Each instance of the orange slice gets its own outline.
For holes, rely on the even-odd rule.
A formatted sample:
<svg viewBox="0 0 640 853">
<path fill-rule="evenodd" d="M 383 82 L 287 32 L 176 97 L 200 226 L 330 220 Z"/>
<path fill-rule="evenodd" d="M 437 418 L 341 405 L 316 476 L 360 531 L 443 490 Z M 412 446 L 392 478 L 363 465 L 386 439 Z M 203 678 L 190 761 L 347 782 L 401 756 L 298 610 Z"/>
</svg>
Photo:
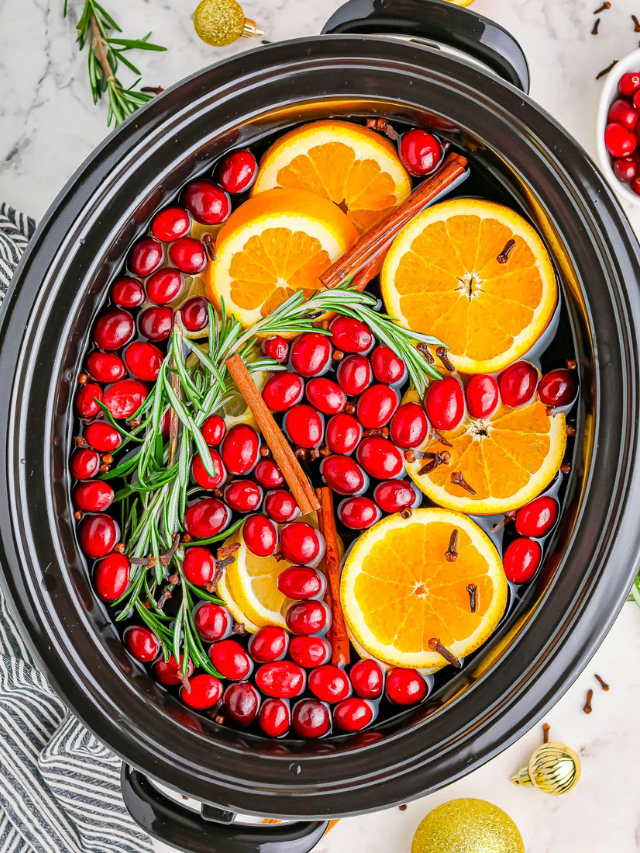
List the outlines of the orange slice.
<svg viewBox="0 0 640 853">
<path fill-rule="evenodd" d="M 226 307 L 243 325 L 249 326 L 268 315 L 295 291 L 302 290 L 307 297 L 320 288 L 319 277 L 323 271 L 348 250 L 357 239 L 357 231 L 345 214 L 334 204 L 307 191 L 296 189 L 274 189 L 246 201 L 234 211 L 218 234 L 215 250 L 216 257 L 206 274 L 206 296 L 220 310 L 222 298 Z"/>
<path fill-rule="evenodd" d="M 491 418 L 484 420 L 466 419 L 456 431 L 442 433 L 445 443 L 436 438 L 429 438 L 421 448 L 421 452 L 450 454 L 447 462 L 439 465 L 430 473 L 420 475 L 420 471 L 431 459 L 417 458 L 406 466 L 409 476 L 425 494 L 438 505 L 463 512 L 478 515 L 505 513 L 523 506 L 543 491 L 553 479 L 561 465 L 566 447 L 566 422 L 564 414 L 547 415 L 547 406 L 538 400 L 517 410 L 502 405 Z M 452 476 L 460 473 L 473 492 L 452 482 Z M 410 392 L 405 399 L 417 399 L 415 392 Z"/>
<path fill-rule="evenodd" d="M 397 154 L 395 147 L 382 135 L 359 125 L 342 121 L 320 121 L 299 127 L 277 140 L 265 154 L 261 162 L 258 177 L 252 190 L 252 195 L 277 187 L 305 189 L 332 201 L 341 207 L 361 232 L 368 230 L 394 207 L 406 199 L 411 191 L 410 179 Z"/>
<path fill-rule="evenodd" d="M 502 369 L 525 353 L 541 335 L 552 317 L 557 301 L 557 282 L 551 261 L 539 235 L 522 217 L 506 207 L 475 199 L 456 199 L 432 207 L 416 216 L 398 235 L 386 257 L 381 275 L 382 294 L 388 312 L 409 328 L 434 335 L 446 343 L 454 366 L 463 373 L 492 373 Z"/>
<path fill-rule="evenodd" d="M 341 602 L 348 625 L 359 644 L 375 657 L 391 665 L 415 668 L 442 668 L 447 662 L 428 646 L 430 639 L 437 639 L 458 658 L 468 655 L 480 646 L 492 634 L 505 611 L 508 587 L 500 557 L 488 536 L 478 525 L 462 514 L 440 509 L 417 509 L 408 520 L 397 514 L 386 517 L 364 533 L 356 542 L 345 563 L 341 581 Z M 457 530 L 456 559 L 450 563 L 445 557 L 454 530 Z M 471 613 L 470 596 L 467 586 L 476 585 L 476 611 Z"/>
</svg>

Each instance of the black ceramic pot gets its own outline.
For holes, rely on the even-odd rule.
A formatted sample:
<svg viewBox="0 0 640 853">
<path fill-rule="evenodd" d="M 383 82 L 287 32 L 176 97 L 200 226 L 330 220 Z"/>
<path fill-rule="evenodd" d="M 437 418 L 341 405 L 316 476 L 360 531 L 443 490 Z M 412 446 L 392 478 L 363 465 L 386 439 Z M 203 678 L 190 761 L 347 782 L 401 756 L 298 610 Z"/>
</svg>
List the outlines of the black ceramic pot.
<svg viewBox="0 0 640 853">
<path fill-rule="evenodd" d="M 110 136 L 72 178 L 44 219 L 26 253 L 6 301 L 0 334 L 0 381 L 6 403 L 0 407 L 0 554 L 6 591 L 50 679 L 71 709 L 136 771 L 125 769 L 123 787 L 134 816 L 151 832 L 186 850 L 309 850 L 322 833 L 326 817 L 361 813 L 408 801 L 462 777 L 513 742 L 557 700 L 595 651 L 625 600 L 640 552 L 638 444 L 638 342 L 640 255 L 630 226 L 598 171 L 580 147 L 512 83 L 526 87 L 526 64 L 505 32 L 468 11 L 433 0 L 354 0 L 330 22 L 333 29 L 351 29 L 354 5 L 368 32 L 421 30 L 426 38 L 448 32 L 444 15 L 466 34 L 456 46 L 474 53 L 473 61 L 433 46 L 377 35 L 326 35 L 256 49 L 202 71 L 161 95 Z M 72 394 L 90 327 L 129 245 L 151 215 L 189 178 L 208 169 L 221 152 L 317 117 L 373 115 L 434 127 L 469 153 L 472 169 L 534 222 L 555 258 L 581 383 L 576 442 L 562 518 L 540 575 L 517 610 L 466 668 L 426 705 L 401 713 L 360 736 L 340 736 L 316 743 L 268 740 L 223 726 L 188 710 L 137 667 L 124 651 L 107 611 L 96 599 L 74 534 L 67 465 L 72 439 Z M 138 771 L 211 805 L 201 818 L 164 798 Z M 304 823 L 249 829 L 223 825 L 235 810 L 256 815 L 312 819 Z"/>
</svg>

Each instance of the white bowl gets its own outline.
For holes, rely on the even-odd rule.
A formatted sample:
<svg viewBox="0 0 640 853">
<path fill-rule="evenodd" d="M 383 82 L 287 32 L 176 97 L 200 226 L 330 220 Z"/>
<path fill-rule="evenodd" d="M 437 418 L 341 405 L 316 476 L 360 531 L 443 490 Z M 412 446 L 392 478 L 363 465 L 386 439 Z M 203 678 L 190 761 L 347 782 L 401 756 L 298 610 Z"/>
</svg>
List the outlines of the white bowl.
<svg viewBox="0 0 640 853">
<path fill-rule="evenodd" d="M 600 167 L 612 188 L 624 199 L 635 205 L 640 206 L 640 196 L 634 192 L 625 184 L 619 181 L 613 171 L 611 159 L 604 142 L 604 134 L 607 123 L 607 117 L 610 106 L 619 96 L 618 89 L 619 80 L 627 72 L 640 72 L 640 48 L 620 59 L 606 77 L 600 98 L 596 124 L 596 138 L 597 154 Z"/>
</svg>

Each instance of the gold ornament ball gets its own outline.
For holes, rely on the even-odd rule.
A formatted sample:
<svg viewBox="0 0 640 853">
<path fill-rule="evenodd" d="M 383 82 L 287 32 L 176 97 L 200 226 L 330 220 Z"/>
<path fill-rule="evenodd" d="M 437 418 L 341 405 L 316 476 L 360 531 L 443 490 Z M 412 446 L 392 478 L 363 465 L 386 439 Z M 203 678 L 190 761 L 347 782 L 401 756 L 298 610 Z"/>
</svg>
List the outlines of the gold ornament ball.
<svg viewBox="0 0 640 853">
<path fill-rule="evenodd" d="M 510 779 L 516 784 L 527 786 L 534 786 L 545 793 L 556 796 L 566 793 L 574 788 L 580 779 L 581 769 L 579 756 L 570 748 L 563 743 L 551 742 L 542 745 L 535 750 L 530 759 L 527 767 L 523 768 Z"/>
<path fill-rule="evenodd" d="M 516 825 L 506 813 L 491 803 L 476 799 L 456 799 L 448 802 L 436 808 L 425 817 L 417 829 L 412 844 L 411 853 L 525 853 L 523 839 Z"/>
<path fill-rule="evenodd" d="M 206 43 L 215 46 L 225 46 L 234 42 L 244 35 L 246 21 L 244 13 L 240 5 L 234 0 L 202 0 L 196 9 L 194 15 L 194 25 L 197 35 Z"/>
</svg>

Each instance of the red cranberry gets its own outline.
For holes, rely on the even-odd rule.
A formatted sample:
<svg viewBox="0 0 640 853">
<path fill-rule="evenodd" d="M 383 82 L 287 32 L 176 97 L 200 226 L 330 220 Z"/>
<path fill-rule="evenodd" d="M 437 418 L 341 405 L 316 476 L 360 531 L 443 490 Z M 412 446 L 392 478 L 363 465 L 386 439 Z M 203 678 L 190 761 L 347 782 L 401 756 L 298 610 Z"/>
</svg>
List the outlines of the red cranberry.
<svg viewBox="0 0 640 853">
<path fill-rule="evenodd" d="M 202 179 L 190 183 L 186 188 L 184 194 L 184 204 L 197 222 L 207 225 L 215 225 L 224 222 L 228 217 L 231 211 L 231 203 L 227 193 L 217 185 L 209 181 Z"/>
<path fill-rule="evenodd" d="M 331 359 L 331 345 L 327 336 L 314 332 L 308 332 L 299 336 L 294 342 L 291 349 L 291 364 L 294 370 L 303 377 L 315 376 L 323 372 L 329 364 Z"/>
<path fill-rule="evenodd" d="M 89 382 L 88 384 L 81 386 L 77 394 L 76 401 L 76 411 L 79 417 L 84 418 L 94 418 L 101 410 L 98 401 L 102 402 L 103 396 L 101 386 Z"/>
<path fill-rule="evenodd" d="M 327 425 L 326 432 L 326 442 L 328 447 L 333 453 L 342 454 L 349 454 L 353 452 L 359 443 L 361 439 L 363 431 L 361 426 L 354 416 L 346 414 L 332 416 Z"/>
<path fill-rule="evenodd" d="M 73 501 L 78 510 L 85 512 L 100 512 L 105 510 L 112 504 L 114 496 L 114 490 L 109 484 L 100 480 L 86 480 L 75 485 L 73 492 Z"/>
<path fill-rule="evenodd" d="M 145 278 L 153 273 L 160 265 L 163 259 L 163 249 L 161 243 L 150 237 L 142 239 L 135 244 L 131 251 L 129 262 L 129 269 L 137 276 L 141 278 Z"/>
<path fill-rule="evenodd" d="M 300 566 L 290 566 L 279 574 L 277 581 L 278 588 L 286 597 L 296 600 L 305 600 L 323 595 L 326 587 L 326 581 L 324 575 L 315 568 Z"/>
<path fill-rule="evenodd" d="M 489 418 L 496 410 L 500 401 L 500 394 L 497 380 L 492 375 L 485 375 L 479 374 L 473 376 L 467 386 L 466 393 L 467 405 L 470 415 L 475 418 Z"/>
<path fill-rule="evenodd" d="M 276 488 L 284 484 L 284 478 L 276 463 L 269 459 L 262 459 L 257 464 L 254 473 L 256 479 L 264 488 Z"/>
<path fill-rule="evenodd" d="M 231 632 L 233 627 L 233 619 L 226 607 L 210 602 L 205 601 L 198 605 L 194 611 L 194 625 L 199 638 L 208 642 L 214 642 L 227 638 Z"/>
<path fill-rule="evenodd" d="M 358 396 L 370 385 L 372 378 L 372 370 L 370 361 L 362 355 L 351 355 L 341 361 L 338 366 L 336 373 L 337 379 L 341 387 L 348 396 Z"/>
<path fill-rule="evenodd" d="M 287 703 L 281 699 L 269 698 L 263 704 L 260 710 L 258 721 L 260 728 L 269 736 L 275 738 L 281 737 L 289 731 L 291 714 Z"/>
<path fill-rule="evenodd" d="M 233 151 L 225 157 L 220 165 L 218 172 L 218 180 L 222 188 L 228 193 L 235 194 L 244 192 L 252 186 L 258 174 L 258 163 L 252 152 L 246 149 Z"/>
<path fill-rule="evenodd" d="M 289 353 L 289 344 L 287 340 L 279 336 L 274 336 L 265 340 L 262 345 L 262 350 L 265 356 L 273 359 L 280 364 L 282 364 L 287 360 Z"/>
<path fill-rule="evenodd" d="M 180 310 L 182 320 L 185 327 L 188 331 L 195 332 L 200 331 L 206 327 L 209 321 L 208 312 L 208 301 L 203 297 L 192 297 L 183 303 Z"/>
<path fill-rule="evenodd" d="M 626 157 L 632 154 L 635 150 L 637 143 L 636 137 L 628 128 L 621 124 L 617 123 L 609 123 L 605 130 L 605 144 L 610 155 L 616 158 Z"/>
<path fill-rule="evenodd" d="M 374 717 L 374 709 L 370 703 L 361 698 L 354 697 L 343 700 L 334 709 L 334 720 L 336 727 L 342 731 L 349 732 L 353 732 L 361 730 L 371 723 Z"/>
<path fill-rule="evenodd" d="M 368 479 L 360 466 L 352 459 L 346 456 L 334 454 L 324 458 L 320 466 L 320 473 L 326 484 L 335 492 L 342 495 L 355 495 L 365 490 L 368 484 Z"/>
<path fill-rule="evenodd" d="M 104 404 L 115 419 L 122 419 L 130 417 L 138 410 L 148 395 L 149 391 L 146 385 L 134 379 L 124 379 L 117 382 L 106 390 L 104 394 Z"/>
<path fill-rule="evenodd" d="M 201 673 L 190 679 L 189 684 L 190 689 L 188 692 L 183 685 L 180 691 L 180 697 L 186 705 L 196 710 L 205 710 L 213 707 L 220 700 L 223 690 L 221 681 L 208 673 Z"/>
<path fill-rule="evenodd" d="M 262 394 L 264 400 L 267 406 L 274 411 L 281 412 L 288 410 L 302 399 L 304 391 L 304 381 L 297 375 L 292 373 L 284 372 L 282 373 L 276 373 L 269 377 L 263 389 Z"/>
<path fill-rule="evenodd" d="M 293 520 L 300 515 L 300 511 L 296 502 L 291 493 L 285 490 L 275 490 L 267 493 L 265 500 L 265 512 L 269 518 L 278 523 L 286 523 Z"/>
<path fill-rule="evenodd" d="M 195 482 L 204 489 L 210 490 L 218 488 L 225 481 L 227 474 L 223 461 L 219 453 L 213 448 L 208 447 L 214 472 L 213 477 L 208 473 L 199 455 L 195 455 L 192 464 L 192 472 Z"/>
<path fill-rule="evenodd" d="M 157 305 L 167 305 L 178 297 L 183 290 L 184 282 L 182 274 L 178 270 L 168 267 L 159 270 L 149 277 L 146 284 L 146 290 L 148 299 Z"/>
<path fill-rule="evenodd" d="M 89 448 L 77 449 L 71 456 L 70 461 L 70 470 L 72 477 L 78 480 L 87 480 L 92 478 L 98 473 L 101 463 L 99 454 L 94 450 Z"/>
<path fill-rule="evenodd" d="M 384 345 L 378 345 L 373 351 L 371 355 L 371 363 L 374 375 L 378 382 L 389 384 L 397 384 L 403 382 L 406 378 L 407 373 L 405 364 L 390 348 Z"/>
<path fill-rule="evenodd" d="M 87 426 L 84 431 L 84 437 L 90 446 L 96 450 L 102 452 L 112 452 L 120 446 L 122 439 L 120 435 L 114 427 L 103 421 L 95 421 Z"/>
<path fill-rule="evenodd" d="M 415 506 L 417 498 L 416 493 L 410 483 L 405 480 L 396 480 L 381 481 L 375 488 L 373 495 L 374 500 L 383 511 L 389 513 L 394 513 Z"/>
<path fill-rule="evenodd" d="M 216 567 L 216 562 L 214 556 L 207 548 L 200 546 L 186 548 L 182 569 L 185 578 L 191 583 L 196 586 L 206 586 L 214 578 Z"/>
<path fill-rule="evenodd" d="M 306 388 L 306 395 L 311 405 L 324 414 L 331 415 L 337 414 L 342 412 L 346 406 L 347 400 L 346 396 L 342 390 L 335 382 L 323 377 L 317 377 L 308 382 Z"/>
<path fill-rule="evenodd" d="M 196 539 L 207 539 L 215 536 L 227 527 L 231 516 L 229 508 L 219 499 L 211 497 L 204 497 L 194 502 L 187 510 L 185 516 L 185 525 L 188 533 Z"/>
<path fill-rule="evenodd" d="M 288 608 L 286 615 L 286 622 L 287 626 L 292 633 L 306 636 L 320 632 L 329 626 L 330 620 L 330 615 L 327 606 L 322 602 L 314 600 L 296 602 Z"/>
<path fill-rule="evenodd" d="M 129 580 L 130 564 L 128 559 L 125 555 L 118 553 L 113 553 L 100 560 L 95 568 L 94 583 L 97 595 L 104 601 L 115 601 L 123 595 L 129 586 Z"/>
<path fill-rule="evenodd" d="M 138 319 L 138 325 L 140 333 L 148 339 L 155 342 L 159 342 L 167 339 L 171 333 L 174 320 L 174 313 L 172 309 L 167 307 L 153 307 L 145 310 L 141 313 Z"/>
<path fill-rule="evenodd" d="M 632 182 L 638 175 L 638 165 L 636 159 L 633 157 L 626 157 L 615 160 L 613 167 L 614 174 L 621 182 L 628 183 Z"/>
<path fill-rule="evenodd" d="M 636 73 L 625 73 L 620 79 L 618 87 L 621 94 L 627 97 L 632 97 L 640 88 L 640 74 Z"/>
<path fill-rule="evenodd" d="M 626 100 L 618 99 L 612 103 L 609 109 L 608 116 L 608 123 L 614 122 L 626 126 L 629 130 L 633 130 L 638 120 L 638 113 Z"/>
<path fill-rule="evenodd" d="M 85 516 L 78 527 L 78 535 L 80 546 L 85 555 L 92 559 L 98 559 L 107 555 L 112 551 L 117 542 L 118 532 L 115 522 L 110 516 L 104 513 Z"/>
<path fill-rule="evenodd" d="M 380 480 L 397 478 L 404 470 L 404 460 L 401 452 L 390 442 L 386 439 L 377 437 L 371 437 L 363 440 L 357 450 L 356 458 L 368 474 Z"/>
<path fill-rule="evenodd" d="M 313 408 L 305 404 L 298 404 L 287 411 L 283 422 L 283 426 L 290 440 L 293 444 L 306 449 L 315 448 L 321 443 L 324 433 L 324 421 L 321 415 Z"/>
<path fill-rule="evenodd" d="M 414 402 L 409 402 L 400 406 L 395 413 L 390 424 L 390 438 L 395 445 L 402 448 L 412 448 L 417 447 L 425 441 L 429 427 L 427 418 L 422 406 Z"/>
<path fill-rule="evenodd" d="M 499 384 L 501 396 L 505 405 L 513 408 L 525 405 L 531 401 L 535 395 L 538 383 L 538 372 L 533 365 L 525 361 L 520 361 L 508 367 L 499 377 Z"/>
<path fill-rule="evenodd" d="M 282 627 L 275 626 L 266 626 L 259 629 L 256 633 L 251 636 L 248 646 L 249 653 L 255 662 L 262 664 L 273 662 L 282 659 L 286 654 L 289 642 L 288 636 Z"/>
<path fill-rule="evenodd" d="M 538 392 L 541 402 L 547 405 L 556 406 L 566 406 L 572 403 L 576 398 L 578 391 L 578 380 L 575 370 L 557 369 L 551 371 L 543 376 L 538 386 Z"/>
<path fill-rule="evenodd" d="M 154 675 L 159 682 L 166 686 L 175 686 L 182 683 L 184 676 L 182 675 L 183 655 L 181 655 L 178 662 L 173 655 L 168 662 L 160 660 L 153 666 Z M 190 678 L 193 672 L 194 668 L 193 662 L 189 659 L 187 666 L 186 678 Z"/>
<path fill-rule="evenodd" d="M 99 318 L 96 324 L 93 336 L 95 346 L 104 350 L 115 350 L 119 349 L 129 342 L 134 332 L 134 322 L 130 313 L 120 308 L 111 308 L 104 312 Z"/>
<path fill-rule="evenodd" d="M 351 694 L 351 684 L 345 671 L 336 666 L 326 664 L 316 668 L 309 674 L 309 688 L 314 695 L 321 700 L 329 703 L 341 701 L 346 698 Z"/>
<path fill-rule="evenodd" d="M 540 544 L 533 539 L 525 538 L 518 538 L 511 542 L 504 553 L 503 563 L 507 579 L 513 583 L 520 584 L 530 580 L 537 570 L 541 560 L 542 550 Z"/>
<path fill-rule="evenodd" d="M 373 335 L 365 324 L 353 318 L 344 316 L 338 316 L 332 322 L 330 328 L 332 336 L 332 342 L 335 347 L 340 350 L 347 353 L 365 353 L 370 350 L 374 340 Z"/>
<path fill-rule="evenodd" d="M 224 498 L 229 507 L 238 512 L 244 513 L 255 512 L 259 507 L 262 502 L 263 496 L 263 490 L 259 485 L 250 480 L 234 480 L 225 487 Z"/>
<path fill-rule="evenodd" d="M 115 282 L 112 287 L 111 294 L 111 298 L 115 305 L 121 308 L 129 309 L 138 307 L 143 303 L 145 294 L 141 283 L 136 279 L 125 276 Z"/>
<path fill-rule="evenodd" d="M 252 470 L 257 461 L 260 448 L 260 439 L 256 431 L 246 424 L 236 424 L 227 432 L 221 447 L 222 458 L 228 470 L 233 474 L 242 475 L 246 474 Z"/>
<path fill-rule="evenodd" d="M 87 358 L 87 369 L 92 378 L 99 382 L 108 383 L 114 382 L 124 377 L 126 371 L 124 364 L 118 355 L 108 352 L 93 351 Z"/>
<path fill-rule="evenodd" d="M 164 357 L 161 351 L 152 343 L 135 341 L 128 346 L 124 352 L 124 360 L 130 372 L 138 379 L 148 382 L 153 382 L 157 379 Z"/>
<path fill-rule="evenodd" d="M 241 644 L 232 639 L 225 639 L 212 645 L 209 650 L 209 656 L 216 670 L 223 676 L 231 680 L 242 680 L 249 676 L 253 668 L 253 664 L 249 656 Z"/>
<path fill-rule="evenodd" d="M 408 172 L 415 177 L 422 177 L 433 171 L 439 164 L 443 155 L 443 149 L 437 138 L 425 130 L 418 128 L 413 128 L 402 135 L 399 144 L 399 156 Z"/>
<path fill-rule="evenodd" d="M 187 234 L 191 226 L 190 220 L 187 211 L 180 207 L 170 207 L 158 213 L 154 218 L 151 229 L 154 237 L 163 242 L 170 242 L 179 238 Z"/>
<path fill-rule="evenodd" d="M 331 716 L 328 707 L 318 700 L 310 699 L 301 699 L 294 705 L 292 713 L 292 724 L 295 731 L 300 737 L 310 739 L 322 737 L 330 731 L 331 727 Z"/>
<path fill-rule="evenodd" d="M 411 705 L 421 701 L 427 694 L 428 689 L 425 680 L 415 669 L 395 668 L 387 675 L 386 684 L 386 694 L 389 700 L 398 705 Z"/>
<path fill-rule="evenodd" d="M 338 505 L 337 514 L 339 519 L 347 528 L 355 530 L 363 530 L 368 528 L 378 521 L 381 515 L 380 510 L 372 500 L 366 497 L 352 497 L 344 500 Z"/>
<path fill-rule="evenodd" d="M 381 696 L 384 686 L 384 673 L 378 662 L 368 659 L 361 659 L 355 663 L 350 672 L 350 678 L 355 692 L 361 697 L 365 699 L 376 699 Z"/>
<path fill-rule="evenodd" d="M 170 244 L 168 253 L 170 262 L 179 270 L 184 273 L 191 275 L 195 275 L 202 271 L 206 266 L 207 258 L 205 250 L 201 241 L 191 237 L 183 237 Z M 184 314 L 185 306 L 182 306 L 183 316 Z"/>
<path fill-rule="evenodd" d="M 633 179 L 633 180 L 630 184 L 630 189 L 635 193 L 639 195 L 640 195 L 640 175 Z"/>
<path fill-rule="evenodd" d="M 306 668 L 312 668 L 327 663 L 331 656 L 331 646 L 325 638 L 309 636 L 296 636 L 291 639 L 289 650 L 290 657 L 300 665 Z"/>
<path fill-rule="evenodd" d="M 428 418 L 437 430 L 453 430 L 460 424 L 464 416 L 465 409 L 463 392 L 460 384 L 454 377 L 447 377 L 441 380 L 437 380 L 430 385 L 425 400 L 425 407 Z"/>
<path fill-rule="evenodd" d="M 123 635 L 124 643 L 130 654 L 137 660 L 141 662 L 150 662 L 156 659 L 160 651 L 160 644 L 157 638 L 148 628 L 139 626 L 130 626 L 125 631 Z"/>
<path fill-rule="evenodd" d="M 226 434 L 226 427 L 224 419 L 217 415 L 211 415 L 202 423 L 201 431 L 206 443 L 210 446 L 218 446 Z"/>
<path fill-rule="evenodd" d="M 387 385 L 375 384 L 364 391 L 357 404 L 357 418 L 365 429 L 372 429 L 379 428 L 387 424 L 399 406 L 399 395 L 397 391 Z"/>
<path fill-rule="evenodd" d="M 633 106 L 636 112 L 640 112 L 640 99 L 639 94 L 637 91 L 633 96 L 632 100 Z M 621 121 L 618 119 L 610 119 L 616 121 Z M 624 124 L 625 122 L 622 121 L 620 122 Z"/>
<path fill-rule="evenodd" d="M 515 522 L 516 530 L 520 536 L 540 538 L 546 535 L 554 525 L 558 516 L 558 503 L 554 498 L 542 495 L 517 511 Z"/>
<path fill-rule="evenodd" d="M 275 524 L 264 515 L 256 514 L 247 518 L 243 527 L 243 539 L 248 549 L 257 556 L 262 557 L 272 556 L 276 550 L 278 542 L 278 533 Z"/>
<path fill-rule="evenodd" d="M 296 522 L 285 525 L 280 532 L 281 542 L 281 548 L 284 559 L 290 563 L 303 565 L 311 563 L 319 556 L 321 549 L 321 544 L 320 534 L 309 525 L 303 522 Z"/>
<path fill-rule="evenodd" d="M 261 691 L 268 696 L 284 699 L 289 699 L 299 695 L 303 692 L 306 684 L 306 673 L 301 667 L 289 660 L 283 660 L 261 665 L 256 674 L 256 684 Z"/>
<path fill-rule="evenodd" d="M 253 685 L 245 682 L 230 685 L 225 689 L 223 700 L 223 708 L 225 715 L 234 723 L 242 727 L 249 727 L 257 717 L 260 704 L 260 694 Z"/>
</svg>

